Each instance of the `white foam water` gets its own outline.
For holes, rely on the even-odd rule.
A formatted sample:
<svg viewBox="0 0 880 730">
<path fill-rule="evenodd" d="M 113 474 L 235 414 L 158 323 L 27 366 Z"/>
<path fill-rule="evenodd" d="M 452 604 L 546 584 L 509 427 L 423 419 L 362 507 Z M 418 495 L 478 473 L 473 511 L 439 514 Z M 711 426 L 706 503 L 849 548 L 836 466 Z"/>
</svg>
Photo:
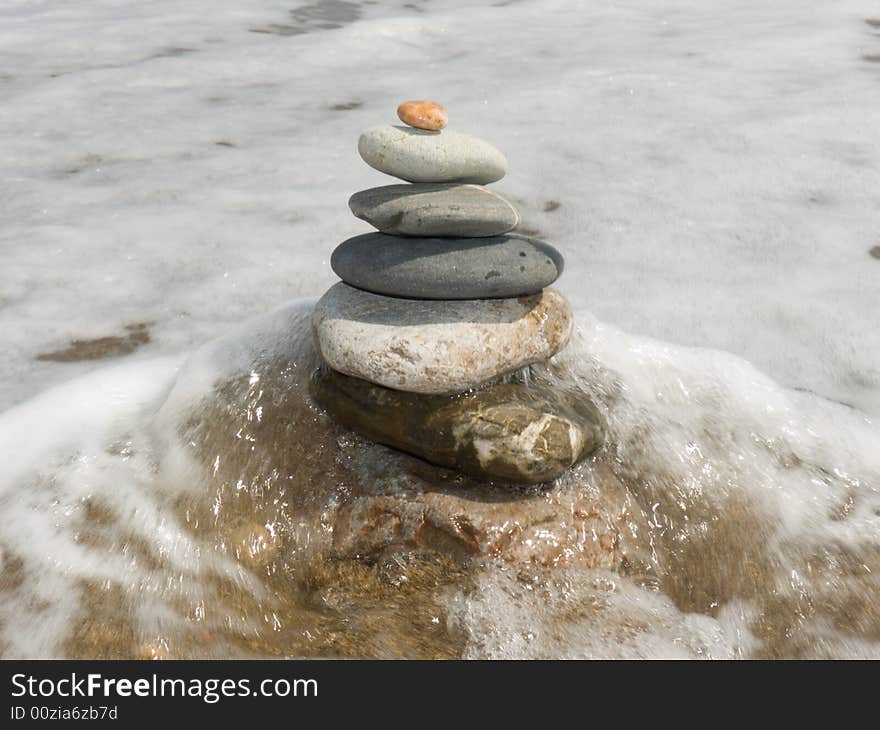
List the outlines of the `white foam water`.
<svg viewBox="0 0 880 730">
<path fill-rule="evenodd" d="M 654 556 L 660 572 L 674 575 L 673 599 L 623 576 L 565 574 L 533 584 L 512 579 L 509 571 L 489 571 L 470 598 L 456 597 L 454 615 L 473 637 L 467 655 L 499 658 L 620 657 L 877 656 L 880 649 L 875 601 L 880 505 L 880 430 L 874 420 L 853 408 L 779 386 L 744 361 L 724 353 L 682 348 L 625 334 L 581 312 L 580 341 L 561 356 L 573 376 L 606 407 L 614 461 L 649 513 L 658 551 Z M 783 623 L 799 637 L 779 653 L 771 646 L 779 640 L 768 629 L 775 601 L 785 604 Z"/>
</svg>

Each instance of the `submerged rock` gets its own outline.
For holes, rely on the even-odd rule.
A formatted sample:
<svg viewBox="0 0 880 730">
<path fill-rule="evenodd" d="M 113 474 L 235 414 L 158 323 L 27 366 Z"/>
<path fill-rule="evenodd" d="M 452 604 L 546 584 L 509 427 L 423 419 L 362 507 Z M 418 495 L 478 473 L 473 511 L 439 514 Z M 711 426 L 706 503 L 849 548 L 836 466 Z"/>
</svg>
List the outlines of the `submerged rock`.
<svg viewBox="0 0 880 730">
<path fill-rule="evenodd" d="M 511 382 L 494 384 L 478 391 L 457 396 L 429 396 L 392 390 L 340 374 L 328 368 L 319 368 L 312 379 L 312 395 L 336 420 L 373 440 L 418 456 L 434 464 L 457 469 L 479 478 L 532 484 L 554 480 L 601 444 L 603 433 L 600 417 L 586 394 L 574 390 L 562 391 L 544 386 Z"/>
<path fill-rule="evenodd" d="M 180 372 L 165 404 L 152 419 L 151 432 L 160 443 L 169 440 L 150 499 L 167 498 L 186 535 L 201 552 L 183 552 L 175 563 L 161 551 L 167 542 L 157 540 L 156 553 L 168 575 L 186 575 L 187 601 L 179 610 L 181 593 L 173 579 L 166 582 L 169 605 L 182 612 L 178 621 L 136 628 L 130 641 L 111 653 L 116 657 L 140 656 L 140 645 L 158 636 L 174 657 L 266 657 L 455 658 L 464 655 L 463 636 L 449 629 L 445 614 L 450 594 L 466 592 L 481 571 L 504 565 L 525 578 L 570 567 L 577 570 L 608 569 L 640 577 L 650 571 L 649 525 L 636 497 L 615 477 L 612 448 L 578 463 L 550 485 L 528 486 L 475 478 L 365 439 L 335 420 L 311 398 L 313 373 L 321 364 L 309 329 L 314 300 L 293 303 L 200 350 Z M 537 364 L 528 369 L 529 389 L 561 404 L 553 413 L 574 419 L 561 406 L 578 409 L 585 398 L 578 381 L 563 365 Z M 131 580 L 133 601 L 119 603 L 121 611 L 143 599 L 142 581 Z M 204 586 L 184 573 L 194 562 L 205 575 Z M 129 523 L 151 537 L 158 530 L 137 520 Z M 190 619 L 204 605 L 210 608 L 204 622 Z M 143 650 L 145 656 L 163 655 L 163 644 Z M 84 656 L 78 645 L 68 655 Z"/>
<path fill-rule="evenodd" d="M 393 494 L 364 494 L 348 499 L 335 513 L 331 554 L 339 559 L 353 558 L 376 560 L 412 552 L 438 555 L 465 562 L 496 559 L 506 563 L 554 568 L 565 567 L 620 569 L 623 563 L 636 564 L 644 561 L 644 552 L 636 547 L 635 534 L 645 526 L 638 507 L 608 469 L 587 469 L 591 476 L 578 483 L 546 493 L 508 494 L 508 498 L 488 498 L 486 493 L 473 488 L 440 489 L 422 476 L 412 474 L 408 490 Z M 601 486 L 599 491 L 588 485 L 592 481 Z"/>
<path fill-rule="evenodd" d="M 280 539 L 269 527 L 255 522 L 250 522 L 242 525 L 233 531 L 230 540 L 232 550 L 237 559 L 249 567 L 254 568 L 266 564 L 272 560 L 280 547 Z"/>
</svg>

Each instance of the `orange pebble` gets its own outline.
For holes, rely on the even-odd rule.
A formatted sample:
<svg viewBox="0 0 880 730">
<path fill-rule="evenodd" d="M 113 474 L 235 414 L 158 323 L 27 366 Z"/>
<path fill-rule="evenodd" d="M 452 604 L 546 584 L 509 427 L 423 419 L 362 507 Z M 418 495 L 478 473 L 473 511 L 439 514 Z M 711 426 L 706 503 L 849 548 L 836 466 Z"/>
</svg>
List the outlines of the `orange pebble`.
<svg viewBox="0 0 880 730">
<path fill-rule="evenodd" d="M 443 106 L 435 102 L 420 100 L 403 102 L 397 109 L 399 119 L 412 127 L 429 130 L 441 130 L 446 126 L 448 119 L 447 113 Z"/>
</svg>

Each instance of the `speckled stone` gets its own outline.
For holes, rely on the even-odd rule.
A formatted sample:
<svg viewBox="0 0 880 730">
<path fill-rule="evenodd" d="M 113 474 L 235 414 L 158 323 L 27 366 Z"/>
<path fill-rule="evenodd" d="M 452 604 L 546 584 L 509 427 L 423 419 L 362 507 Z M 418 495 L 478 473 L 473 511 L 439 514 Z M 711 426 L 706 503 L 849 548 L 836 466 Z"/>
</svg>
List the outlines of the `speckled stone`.
<svg viewBox="0 0 880 730">
<path fill-rule="evenodd" d="M 512 230 L 521 220 L 515 207 L 500 195 L 484 187 L 475 185 L 417 183 L 406 185 L 392 185 L 369 189 L 354 194 L 349 201 L 349 206 L 355 216 L 368 222 L 382 232 L 394 235 L 441 237 L 480 237 L 500 235 Z"/>
<path fill-rule="evenodd" d="M 571 336 L 573 320 L 569 302 L 557 291 L 551 288 L 531 297 L 476 301 L 433 301 L 397 299 L 371 294 L 340 283 L 332 287 L 316 304 L 312 320 L 315 343 L 324 361 L 334 370 L 390 388 L 419 393 L 436 394 L 457 393 L 483 384 L 498 376 L 547 359 L 565 347 Z"/>
<path fill-rule="evenodd" d="M 448 131 L 438 132 L 399 126 L 385 125 L 362 132 L 357 147 L 364 161 L 377 170 L 410 182 L 454 182 L 486 184 L 499 180 L 506 174 L 507 162 L 503 154 L 489 143 L 472 136 Z"/>
<path fill-rule="evenodd" d="M 461 397 L 428 396 L 391 390 L 321 367 L 312 379 L 312 395 L 336 420 L 375 441 L 418 456 L 434 464 L 457 469 L 478 478 L 531 484 L 554 480 L 601 444 L 604 433 L 598 413 L 586 394 L 539 385 L 525 385 L 517 382 L 499 383 Z"/>
</svg>

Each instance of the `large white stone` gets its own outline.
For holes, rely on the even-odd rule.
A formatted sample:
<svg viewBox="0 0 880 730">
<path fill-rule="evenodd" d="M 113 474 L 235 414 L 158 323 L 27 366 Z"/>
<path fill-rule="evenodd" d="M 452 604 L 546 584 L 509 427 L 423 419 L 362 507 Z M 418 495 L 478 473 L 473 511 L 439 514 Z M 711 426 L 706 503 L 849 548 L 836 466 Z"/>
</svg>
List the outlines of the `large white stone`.
<svg viewBox="0 0 880 730">
<path fill-rule="evenodd" d="M 545 360 L 564 348 L 571 336 L 573 321 L 569 303 L 558 291 L 549 288 L 536 295 L 511 299 L 443 301 L 412 300 L 387 297 L 370 293 L 339 283 L 331 288 L 317 303 L 313 316 L 313 328 L 317 347 L 325 362 L 334 370 L 390 388 L 419 393 L 450 394 L 464 391 L 529 364 Z"/>
<path fill-rule="evenodd" d="M 359 153 L 366 163 L 380 171 L 410 182 L 434 183 L 453 182 L 487 184 L 501 179 L 506 174 L 507 162 L 503 154 L 491 144 L 475 137 L 464 134 L 446 131 L 436 132 L 400 126 L 384 125 L 363 132 L 359 138 L 358 147 Z"/>
</svg>

